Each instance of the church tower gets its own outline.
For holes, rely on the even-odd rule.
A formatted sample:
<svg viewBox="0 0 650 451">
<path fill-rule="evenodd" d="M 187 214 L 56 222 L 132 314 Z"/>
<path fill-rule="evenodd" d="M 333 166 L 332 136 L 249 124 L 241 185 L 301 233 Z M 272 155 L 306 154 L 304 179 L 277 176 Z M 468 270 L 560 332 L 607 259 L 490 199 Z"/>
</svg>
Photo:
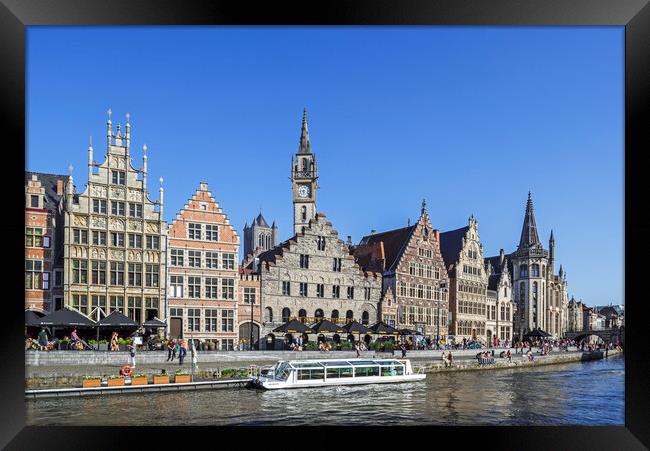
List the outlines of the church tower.
<svg viewBox="0 0 650 451">
<path fill-rule="evenodd" d="M 304 227 L 308 226 L 309 222 L 315 218 L 316 212 L 316 191 L 318 187 L 317 182 L 318 177 L 315 156 L 311 150 L 307 121 L 307 113 L 305 108 L 303 115 L 300 141 L 298 151 L 295 155 L 292 155 L 292 163 L 291 178 L 294 212 L 294 234 L 300 233 Z"/>
</svg>

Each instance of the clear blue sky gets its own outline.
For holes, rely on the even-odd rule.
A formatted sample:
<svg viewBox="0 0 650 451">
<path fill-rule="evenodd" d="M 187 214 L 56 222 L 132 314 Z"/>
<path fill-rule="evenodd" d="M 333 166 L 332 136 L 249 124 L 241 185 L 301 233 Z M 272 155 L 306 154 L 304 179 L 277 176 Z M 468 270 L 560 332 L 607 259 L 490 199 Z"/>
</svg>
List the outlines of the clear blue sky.
<svg viewBox="0 0 650 451">
<path fill-rule="evenodd" d="M 311 141 L 319 162 L 318 210 L 328 215 L 343 240 L 351 234 L 355 243 L 372 229 L 379 231 L 400 227 L 418 217 L 422 198 L 426 198 L 433 225 L 443 231 L 465 226 L 470 213 L 477 217 L 486 255 L 513 251 L 518 243 L 528 189 L 532 190 L 540 238 L 547 243 L 551 227 L 555 232 L 557 261 L 567 270 L 570 293 L 590 305 L 623 302 L 624 58 L 624 31 L 622 27 L 529 28 L 509 27 L 281 27 L 98 27 L 29 27 L 27 35 L 27 170 L 65 174 L 72 163 L 77 189 L 82 191 L 87 180 L 87 150 L 89 135 L 93 136 L 96 160 L 101 161 L 105 144 L 106 109 L 113 108 L 113 123 L 123 122 L 126 111 L 131 113 L 133 152 L 136 166 L 141 166 L 142 144 L 148 144 L 150 197 L 157 198 L 158 176 L 165 177 L 166 219 L 171 219 L 204 180 L 241 235 L 243 225 L 261 210 L 268 221 L 277 220 L 282 240 L 292 235 L 292 209 L 289 177 L 291 154 L 297 150 L 302 109 L 308 108 Z"/>
</svg>

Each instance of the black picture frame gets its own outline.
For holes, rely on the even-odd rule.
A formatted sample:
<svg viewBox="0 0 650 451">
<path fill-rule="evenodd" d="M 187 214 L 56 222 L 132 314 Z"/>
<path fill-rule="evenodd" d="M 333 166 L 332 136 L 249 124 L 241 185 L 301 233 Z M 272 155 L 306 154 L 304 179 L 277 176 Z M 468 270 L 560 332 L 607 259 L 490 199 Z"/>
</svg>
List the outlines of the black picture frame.
<svg viewBox="0 0 650 451">
<path fill-rule="evenodd" d="M 648 318 L 648 307 L 640 288 L 644 269 L 643 258 L 649 251 L 647 235 L 650 226 L 642 218 L 647 205 L 644 175 L 647 165 L 649 117 L 648 113 L 650 78 L 650 7 L 647 0 L 411 0 L 390 2 L 385 0 L 260 3 L 214 1 L 118 0 L 114 1 L 88 0 L 0 0 L 0 90 L 6 183 L 13 195 L 6 196 L 13 212 L 6 212 L 2 229 L 7 236 L 23 236 L 24 192 L 19 192 L 25 166 L 25 27 L 41 25 L 363 25 L 497 25 L 545 26 L 608 25 L 625 26 L 625 237 L 625 277 L 626 323 L 625 382 L 625 427 L 436 427 L 417 431 L 424 445 L 475 447 L 531 449 L 643 449 L 650 444 L 648 357 L 644 347 L 644 318 Z M 214 433 L 207 428 L 123 428 L 25 427 L 23 328 L 24 304 L 16 301 L 23 297 L 22 270 L 16 262 L 25 259 L 21 239 L 5 239 L 3 245 L 12 257 L 3 274 L 11 287 L 3 301 L 2 352 L 0 428 L 0 445 L 9 449 L 114 449 L 143 440 L 147 448 L 168 444 L 168 436 L 177 436 L 189 446 L 197 446 L 204 439 L 216 444 Z M 418 446 L 412 437 L 415 427 L 396 431 L 354 427 L 354 434 L 365 443 L 404 447 Z M 252 437 L 245 430 L 226 428 L 218 434 L 239 435 L 246 447 L 265 444 L 295 435 L 295 430 L 265 431 Z M 338 432 L 307 430 L 313 444 L 324 433 L 332 439 Z M 596 381 L 574 381 L 589 390 L 608 390 Z M 65 133 L 75 132 L 73 123 Z M 444 445 L 447 438 L 457 443 Z"/>
</svg>

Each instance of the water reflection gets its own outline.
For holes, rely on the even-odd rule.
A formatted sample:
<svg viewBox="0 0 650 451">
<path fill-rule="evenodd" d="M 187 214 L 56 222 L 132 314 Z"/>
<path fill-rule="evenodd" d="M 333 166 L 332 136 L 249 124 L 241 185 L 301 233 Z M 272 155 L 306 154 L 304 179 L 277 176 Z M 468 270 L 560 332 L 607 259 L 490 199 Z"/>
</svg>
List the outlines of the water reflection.
<svg viewBox="0 0 650 451">
<path fill-rule="evenodd" d="M 516 370 L 430 374 L 425 381 L 407 384 L 377 385 L 270 391 L 230 389 L 225 390 L 138 394 L 119 396 L 33 400 L 27 402 L 27 424 L 68 425 L 165 425 L 178 424 L 219 425 L 232 424 L 245 425 L 280 424 L 284 425 L 377 424 L 387 425 L 484 424 L 504 425 L 509 424 L 580 424 L 599 425 L 624 423 L 624 369 L 622 356 L 607 360 Z"/>
</svg>

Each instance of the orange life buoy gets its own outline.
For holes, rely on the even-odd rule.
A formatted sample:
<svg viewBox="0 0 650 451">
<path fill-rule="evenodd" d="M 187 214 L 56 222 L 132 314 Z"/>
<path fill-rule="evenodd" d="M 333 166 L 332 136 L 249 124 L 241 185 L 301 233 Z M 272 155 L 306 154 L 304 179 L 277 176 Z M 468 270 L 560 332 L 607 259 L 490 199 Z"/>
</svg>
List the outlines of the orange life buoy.
<svg viewBox="0 0 650 451">
<path fill-rule="evenodd" d="M 126 365 L 121 368 L 121 370 L 123 375 L 126 376 L 130 376 L 132 373 L 132 369 L 130 366 Z"/>
</svg>

